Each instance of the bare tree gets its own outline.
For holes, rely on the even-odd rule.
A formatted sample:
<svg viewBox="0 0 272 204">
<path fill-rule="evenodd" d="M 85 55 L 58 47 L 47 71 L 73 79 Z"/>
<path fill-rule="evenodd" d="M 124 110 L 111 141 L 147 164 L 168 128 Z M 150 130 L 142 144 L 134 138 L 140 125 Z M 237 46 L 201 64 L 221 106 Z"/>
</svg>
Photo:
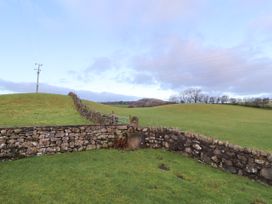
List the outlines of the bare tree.
<svg viewBox="0 0 272 204">
<path fill-rule="evenodd" d="M 228 102 L 229 100 L 229 96 L 225 95 L 224 94 L 221 98 L 221 103 L 223 104 Z"/>
<path fill-rule="evenodd" d="M 216 103 L 216 97 L 213 96 L 209 98 L 209 103 L 212 104 Z"/>
<path fill-rule="evenodd" d="M 190 101 L 189 101 L 186 93 L 185 92 L 185 91 L 181 92 L 179 95 L 179 99 L 180 103 L 190 103 Z"/>
<path fill-rule="evenodd" d="M 269 105 L 272 99 L 268 98 L 256 98 L 252 97 L 242 98 L 233 98 L 235 97 L 230 98 L 230 97 L 226 95 L 218 96 L 209 96 L 208 94 L 204 94 L 201 89 L 197 88 L 188 88 L 183 91 L 178 95 L 172 95 L 169 99 L 169 101 L 179 103 L 201 103 L 220 104 L 218 103 L 224 104 L 228 103 L 233 104 L 248 106 L 265 108 L 266 107 L 271 107 Z"/>
<path fill-rule="evenodd" d="M 220 97 L 216 97 L 216 104 L 219 104 L 221 101 L 221 97 L 219 96 Z"/>
<path fill-rule="evenodd" d="M 209 103 L 210 97 L 209 95 L 205 94 L 202 96 L 202 101 L 207 104 Z"/>
<path fill-rule="evenodd" d="M 237 99 L 235 98 L 230 98 L 229 101 L 231 104 L 237 104 Z"/>
<path fill-rule="evenodd" d="M 201 91 L 202 93 L 201 89 L 195 88 L 191 88 L 184 90 L 181 95 L 182 95 L 183 99 L 188 102 L 191 103 L 196 103 L 200 102 Z"/>
</svg>

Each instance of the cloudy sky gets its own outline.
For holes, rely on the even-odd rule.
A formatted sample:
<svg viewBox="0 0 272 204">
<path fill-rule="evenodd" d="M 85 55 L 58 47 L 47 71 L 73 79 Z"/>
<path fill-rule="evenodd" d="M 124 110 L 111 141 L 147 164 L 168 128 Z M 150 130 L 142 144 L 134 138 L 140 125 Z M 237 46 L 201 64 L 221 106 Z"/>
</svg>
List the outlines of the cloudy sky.
<svg viewBox="0 0 272 204">
<path fill-rule="evenodd" d="M 29 92 L 35 91 L 36 74 L 34 70 L 36 61 L 43 64 L 41 75 L 41 92 L 65 93 L 71 89 L 86 95 L 96 94 L 94 100 L 115 100 L 130 99 L 142 97 L 154 97 L 164 99 L 188 87 L 200 87 L 205 91 L 215 95 L 224 93 L 241 96 L 248 95 L 261 95 L 272 96 L 271 82 L 272 76 L 272 0 L 113 0 L 50 0 L 44 1 L 32 0 L 0 0 L 0 93 Z"/>
</svg>

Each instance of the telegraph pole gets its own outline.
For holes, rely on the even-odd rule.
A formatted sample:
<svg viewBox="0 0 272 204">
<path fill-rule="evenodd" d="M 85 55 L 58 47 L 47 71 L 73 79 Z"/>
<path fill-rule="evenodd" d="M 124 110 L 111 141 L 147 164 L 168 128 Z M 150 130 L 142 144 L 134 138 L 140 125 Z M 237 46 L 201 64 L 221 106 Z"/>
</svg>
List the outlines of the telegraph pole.
<svg viewBox="0 0 272 204">
<path fill-rule="evenodd" d="M 33 70 L 37 70 L 37 76 L 36 89 L 36 93 L 38 93 L 39 89 L 39 76 L 41 71 L 40 67 L 44 65 L 43 64 L 35 63 L 35 67 L 36 65 L 37 67 L 38 68 Z"/>
</svg>

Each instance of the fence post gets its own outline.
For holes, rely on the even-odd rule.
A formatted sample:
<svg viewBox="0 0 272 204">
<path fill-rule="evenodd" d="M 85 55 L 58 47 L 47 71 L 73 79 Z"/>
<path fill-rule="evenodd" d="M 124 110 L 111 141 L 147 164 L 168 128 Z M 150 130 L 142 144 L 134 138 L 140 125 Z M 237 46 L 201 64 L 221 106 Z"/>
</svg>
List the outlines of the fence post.
<svg viewBox="0 0 272 204">
<path fill-rule="evenodd" d="M 130 114 L 129 119 L 130 126 L 131 126 L 136 129 L 139 127 L 139 118 L 135 116 L 131 116 Z"/>
</svg>

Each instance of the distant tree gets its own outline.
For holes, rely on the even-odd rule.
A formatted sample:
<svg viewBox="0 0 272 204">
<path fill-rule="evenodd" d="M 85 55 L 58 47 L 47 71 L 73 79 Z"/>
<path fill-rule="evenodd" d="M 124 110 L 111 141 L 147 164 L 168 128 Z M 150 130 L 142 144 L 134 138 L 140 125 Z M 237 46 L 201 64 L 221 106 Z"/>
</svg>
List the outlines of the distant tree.
<svg viewBox="0 0 272 204">
<path fill-rule="evenodd" d="M 253 98 L 244 98 L 242 102 L 237 102 L 241 105 L 249 106 L 253 107 L 257 107 L 264 108 L 270 105 L 267 105 L 270 103 L 270 99 L 268 98 L 263 98 L 259 97 L 255 98 L 251 97 Z M 238 98 L 237 100 L 239 100 Z"/>
<path fill-rule="evenodd" d="M 224 95 L 222 96 L 221 97 L 221 103 L 223 104 L 229 102 L 229 96 L 225 95 Z"/>
<path fill-rule="evenodd" d="M 201 103 L 208 103 L 209 101 L 209 96 L 206 94 L 202 94 L 202 92 L 199 96 L 198 102 Z"/>
<path fill-rule="evenodd" d="M 219 96 L 220 97 L 216 97 L 216 104 L 222 103 L 221 102 L 221 97 Z"/>
<path fill-rule="evenodd" d="M 179 99 L 180 103 L 190 103 L 189 99 L 185 92 L 184 91 L 179 94 Z"/>
<path fill-rule="evenodd" d="M 204 94 L 201 93 L 198 98 L 198 101 L 196 102 L 200 103 L 204 103 Z"/>
<path fill-rule="evenodd" d="M 237 99 L 235 98 L 230 98 L 229 101 L 231 104 L 237 104 Z"/>
<path fill-rule="evenodd" d="M 204 94 L 203 97 L 203 102 L 207 104 L 208 104 L 210 100 L 210 96 L 206 94 Z"/>
<path fill-rule="evenodd" d="M 252 97 L 242 98 L 233 98 L 235 97 L 230 98 L 230 97 L 226 95 L 218 96 L 210 96 L 207 94 L 203 93 L 201 89 L 197 88 L 189 88 L 184 90 L 178 95 L 174 95 L 170 96 L 169 100 L 170 102 L 181 103 L 201 103 L 220 104 L 218 103 L 224 104 L 228 103 L 233 104 L 249 106 L 256 107 L 260 107 L 264 108 L 265 107 L 269 107 L 270 102 L 271 104 L 271 99 L 267 98 L 256 98 Z"/>
<path fill-rule="evenodd" d="M 263 107 L 264 107 L 268 106 L 270 102 L 270 98 L 266 97 L 268 98 L 263 98 Z"/>
<path fill-rule="evenodd" d="M 201 92 L 201 89 L 195 88 L 190 88 L 185 90 L 184 90 L 181 95 L 182 95 L 182 96 L 184 100 L 189 102 L 190 103 L 196 103 L 200 102 L 201 94 L 202 90 Z"/>
<path fill-rule="evenodd" d="M 262 107 L 263 101 L 263 99 L 261 98 L 254 98 L 256 99 L 252 99 L 252 105 L 256 107 Z"/>
<path fill-rule="evenodd" d="M 253 105 L 257 107 L 262 107 L 262 108 L 266 107 L 267 104 L 269 104 L 270 100 L 269 98 L 255 98 L 253 101 Z"/>
<path fill-rule="evenodd" d="M 179 100 L 179 97 L 176 95 L 173 95 L 169 97 L 169 101 L 172 102 L 177 103 L 181 102 Z"/>
<path fill-rule="evenodd" d="M 209 103 L 212 104 L 216 103 L 216 97 L 213 96 L 209 98 Z"/>
</svg>

